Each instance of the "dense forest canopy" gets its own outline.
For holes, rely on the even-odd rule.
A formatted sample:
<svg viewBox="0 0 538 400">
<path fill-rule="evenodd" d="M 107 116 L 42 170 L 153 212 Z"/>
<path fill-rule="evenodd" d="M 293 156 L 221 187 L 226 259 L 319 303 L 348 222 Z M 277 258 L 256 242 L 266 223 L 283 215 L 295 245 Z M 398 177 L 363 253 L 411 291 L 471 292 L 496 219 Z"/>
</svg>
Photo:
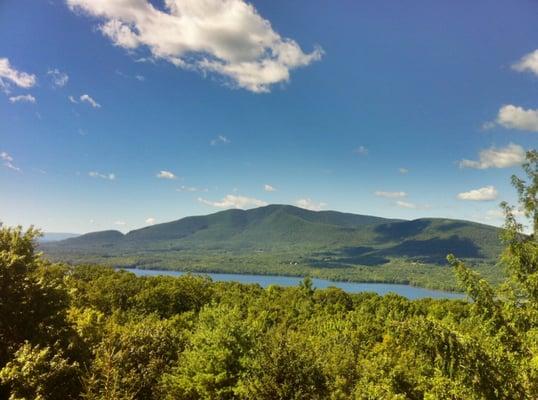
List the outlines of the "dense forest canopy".
<svg viewBox="0 0 538 400">
<path fill-rule="evenodd" d="M 38 230 L 3 227 L 0 231 L 0 397 L 12 399 L 428 399 L 529 399 L 538 397 L 538 152 L 530 151 L 524 168 L 529 179 L 512 179 L 519 193 L 521 210 L 533 221 L 533 234 L 525 236 L 511 206 L 502 204 L 506 215 L 502 261 L 509 278 L 496 289 L 454 256 L 448 257 L 460 284 L 472 301 L 426 299 L 411 301 L 395 295 L 349 294 L 334 288 L 316 290 L 308 278 L 298 287 L 286 288 L 213 282 L 206 277 L 137 277 L 131 273 L 93 265 L 75 267 L 48 262 L 35 248 Z"/>
</svg>

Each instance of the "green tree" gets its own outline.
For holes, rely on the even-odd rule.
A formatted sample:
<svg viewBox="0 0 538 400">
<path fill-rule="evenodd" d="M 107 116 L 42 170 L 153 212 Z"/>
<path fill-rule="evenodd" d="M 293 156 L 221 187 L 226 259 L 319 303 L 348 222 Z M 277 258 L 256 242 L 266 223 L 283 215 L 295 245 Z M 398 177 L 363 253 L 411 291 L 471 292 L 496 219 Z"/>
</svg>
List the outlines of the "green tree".
<svg viewBox="0 0 538 400">
<path fill-rule="evenodd" d="M 48 347 L 33 346 L 27 342 L 18 349 L 13 358 L 0 372 L 0 381 L 10 387 L 9 400 L 65 400 L 78 398 L 78 393 L 80 389 L 80 370 L 78 362 L 70 362 L 61 349 Z"/>
<path fill-rule="evenodd" d="M 237 307 L 232 308 L 226 305 L 219 305 L 212 307 L 206 307 L 201 311 L 197 326 L 186 349 L 180 357 L 178 366 L 164 377 L 163 384 L 168 399 L 220 399 L 224 400 L 235 398 L 234 391 L 240 376 L 244 368 L 244 361 L 252 345 L 244 315 Z"/>
<path fill-rule="evenodd" d="M 72 340 L 75 335 L 67 320 L 67 311 L 69 304 L 69 295 L 64 282 L 66 269 L 61 266 L 49 263 L 36 250 L 36 239 L 41 233 L 31 227 L 24 233 L 21 227 L 12 228 L 0 227 L 0 368 L 6 367 L 8 372 L 2 371 L 4 386 L 0 386 L 0 398 L 4 392 L 31 385 L 16 379 L 26 379 L 25 371 L 30 370 L 41 371 L 47 357 L 51 360 L 65 360 L 66 365 L 75 365 L 69 360 L 77 358 L 76 351 L 72 351 Z M 41 387 L 51 387 L 42 380 L 48 377 L 54 378 L 59 371 L 51 370 L 35 378 Z M 37 361 L 42 364 L 32 364 L 31 358 L 34 353 L 40 357 Z M 5 366 L 13 357 L 17 357 L 10 366 Z M 55 365 L 63 366 L 59 361 Z"/>
<path fill-rule="evenodd" d="M 519 194 L 519 202 L 526 217 L 530 218 L 533 224 L 533 236 L 535 241 L 538 241 L 538 150 L 529 150 L 526 155 L 526 160 L 523 167 L 528 179 L 527 181 L 518 177 L 515 175 L 512 176 L 512 182 Z"/>
<path fill-rule="evenodd" d="M 473 301 L 467 327 L 467 333 L 475 342 L 484 356 L 495 362 L 490 364 L 493 370 L 497 369 L 497 381 L 487 375 L 480 378 L 481 384 L 494 390 L 496 398 L 536 398 L 538 394 L 538 250 L 537 232 L 538 202 L 536 197 L 538 192 L 538 153 L 534 150 L 527 152 L 527 159 L 523 167 L 529 178 L 528 182 L 513 175 L 512 181 L 518 192 L 520 205 L 526 217 L 532 220 L 533 234 L 525 236 L 522 225 L 516 219 L 515 208 L 505 203 L 501 204 L 506 216 L 503 237 L 506 247 L 501 258 L 509 277 L 500 290 L 495 290 L 476 273 L 471 271 L 460 261 L 450 255 L 449 260 L 454 267 L 459 280 Z M 485 366 L 477 371 L 482 373 Z"/>
<path fill-rule="evenodd" d="M 176 360 L 184 345 L 185 341 L 181 334 L 184 320 L 175 318 L 167 320 L 161 320 L 152 315 L 137 319 L 128 319 L 127 323 L 121 324 L 113 318 L 109 320 L 104 330 L 102 339 L 94 351 L 95 356 L 90 369 L 84 380 L 84 398 L 91 400 L 132 400 L 141 399 L 145 400 L 162 398 L 159 388 L 159 383 L 162 375 L 167 372 Z"/>
<path fill-rule="evenodd" d="M 279 328 L 267 332 L 254 348 L 252 356 L 245 360 L 245 369 L 235 391 L 242 399 L 261 400 L 307 400 L 323 399 L 327 397 L 328 393 L 326 378 L 308 343 L 300 333 L 290 331 L 284 328 Z"/>
</svg>

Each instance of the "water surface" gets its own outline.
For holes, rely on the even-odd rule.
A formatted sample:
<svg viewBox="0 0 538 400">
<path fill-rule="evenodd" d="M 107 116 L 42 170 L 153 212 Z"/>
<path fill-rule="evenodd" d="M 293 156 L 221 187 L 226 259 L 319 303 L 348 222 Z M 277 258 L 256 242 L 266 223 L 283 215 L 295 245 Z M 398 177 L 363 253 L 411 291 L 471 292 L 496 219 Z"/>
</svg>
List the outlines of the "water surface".
<svg viewBox="0 0 538 400">
<path fill-rule="evenodd" d="M 336 287 L 350 293 L 369 292 L 373 292 L 382 295 L 392 292 L 411 299 L 428 298 L 466 298 L 463 294 L 423 288 L 400 284 L 372 283 L 364 283 L 331 281 L 322 279 L 312 278 L 314 287 L 321 289 L 329 287 Z M 197 275 L 207 275 L 214 281 L 233 281 L 245 284 L 258 284 L 264 288 L 271 285 L 284 286 L 297 286 L 304 278 L 296 277 L 265 275 L 235 274 L 229 273 L 201 273 Z M 187 274 L 187 272 L 164 270 L 126 269 L 140 276 L 155 276 L 159 275 L 176 276 L 181 276 Z"/>
</svg>

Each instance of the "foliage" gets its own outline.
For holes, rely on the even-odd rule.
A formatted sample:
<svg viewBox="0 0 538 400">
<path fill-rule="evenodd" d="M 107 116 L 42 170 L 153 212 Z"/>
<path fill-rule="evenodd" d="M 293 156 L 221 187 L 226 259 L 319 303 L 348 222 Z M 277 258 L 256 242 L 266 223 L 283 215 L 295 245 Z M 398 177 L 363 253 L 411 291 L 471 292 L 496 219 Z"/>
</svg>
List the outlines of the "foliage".
<svg viewBox="0 0 538 400">
<path fill-rule="evenodd" d="M 52 399 L 60 400 L 77 398 L 79 388 L 78 379 L 80 372 L 78 363 L 69 361 L 63 354 L 61 349 L 54 349 L 50 347 L 31 346 L 27 341 L 16 352 L 13 359 L 7 363 L 0 372 L 0 380 L 5 384 L 9 385 L 11 393 L 9 399 L 12 400 L 33 399 L 37 400 Z"/>
</svg>

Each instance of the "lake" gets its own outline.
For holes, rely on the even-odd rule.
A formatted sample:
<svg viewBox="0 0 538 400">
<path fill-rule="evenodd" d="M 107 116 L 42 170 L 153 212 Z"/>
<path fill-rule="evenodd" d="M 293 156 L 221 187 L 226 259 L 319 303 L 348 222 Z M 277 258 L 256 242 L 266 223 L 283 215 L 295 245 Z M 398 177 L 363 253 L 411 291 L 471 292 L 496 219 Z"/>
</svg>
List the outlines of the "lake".
<svg viewBox="0 0 538 400">
<path fill-rule="evenodd" d="M 369 283 L 341 282 L 312 278 L 314 287 L 321 289 L 329 287 L 336 287 L 350 293 L 367 292 L 374 292 L 381 295 L 389 293 L 395 293 L 410 299 L 429 298 L 440 298 L 461 299 L 466 297 L 463 294 L 423 288 L 400 284 Z M 201 275 L 207 275 L 214 281 L 232 281 L 244 284 L 258 284 L 264 288 L 271 285 L 286 286 L 297 286 L 304 279 L 300 277 L 276 276 L 270 275 L 258 275 L 223 273 L 206 273 Z M 188 274 L 180 271 L 160 270 L 130 269 L 125 269 L 139 276 L 155 276 L 159 275 L 176 276 L 180 276 Z"/>
</svg>

